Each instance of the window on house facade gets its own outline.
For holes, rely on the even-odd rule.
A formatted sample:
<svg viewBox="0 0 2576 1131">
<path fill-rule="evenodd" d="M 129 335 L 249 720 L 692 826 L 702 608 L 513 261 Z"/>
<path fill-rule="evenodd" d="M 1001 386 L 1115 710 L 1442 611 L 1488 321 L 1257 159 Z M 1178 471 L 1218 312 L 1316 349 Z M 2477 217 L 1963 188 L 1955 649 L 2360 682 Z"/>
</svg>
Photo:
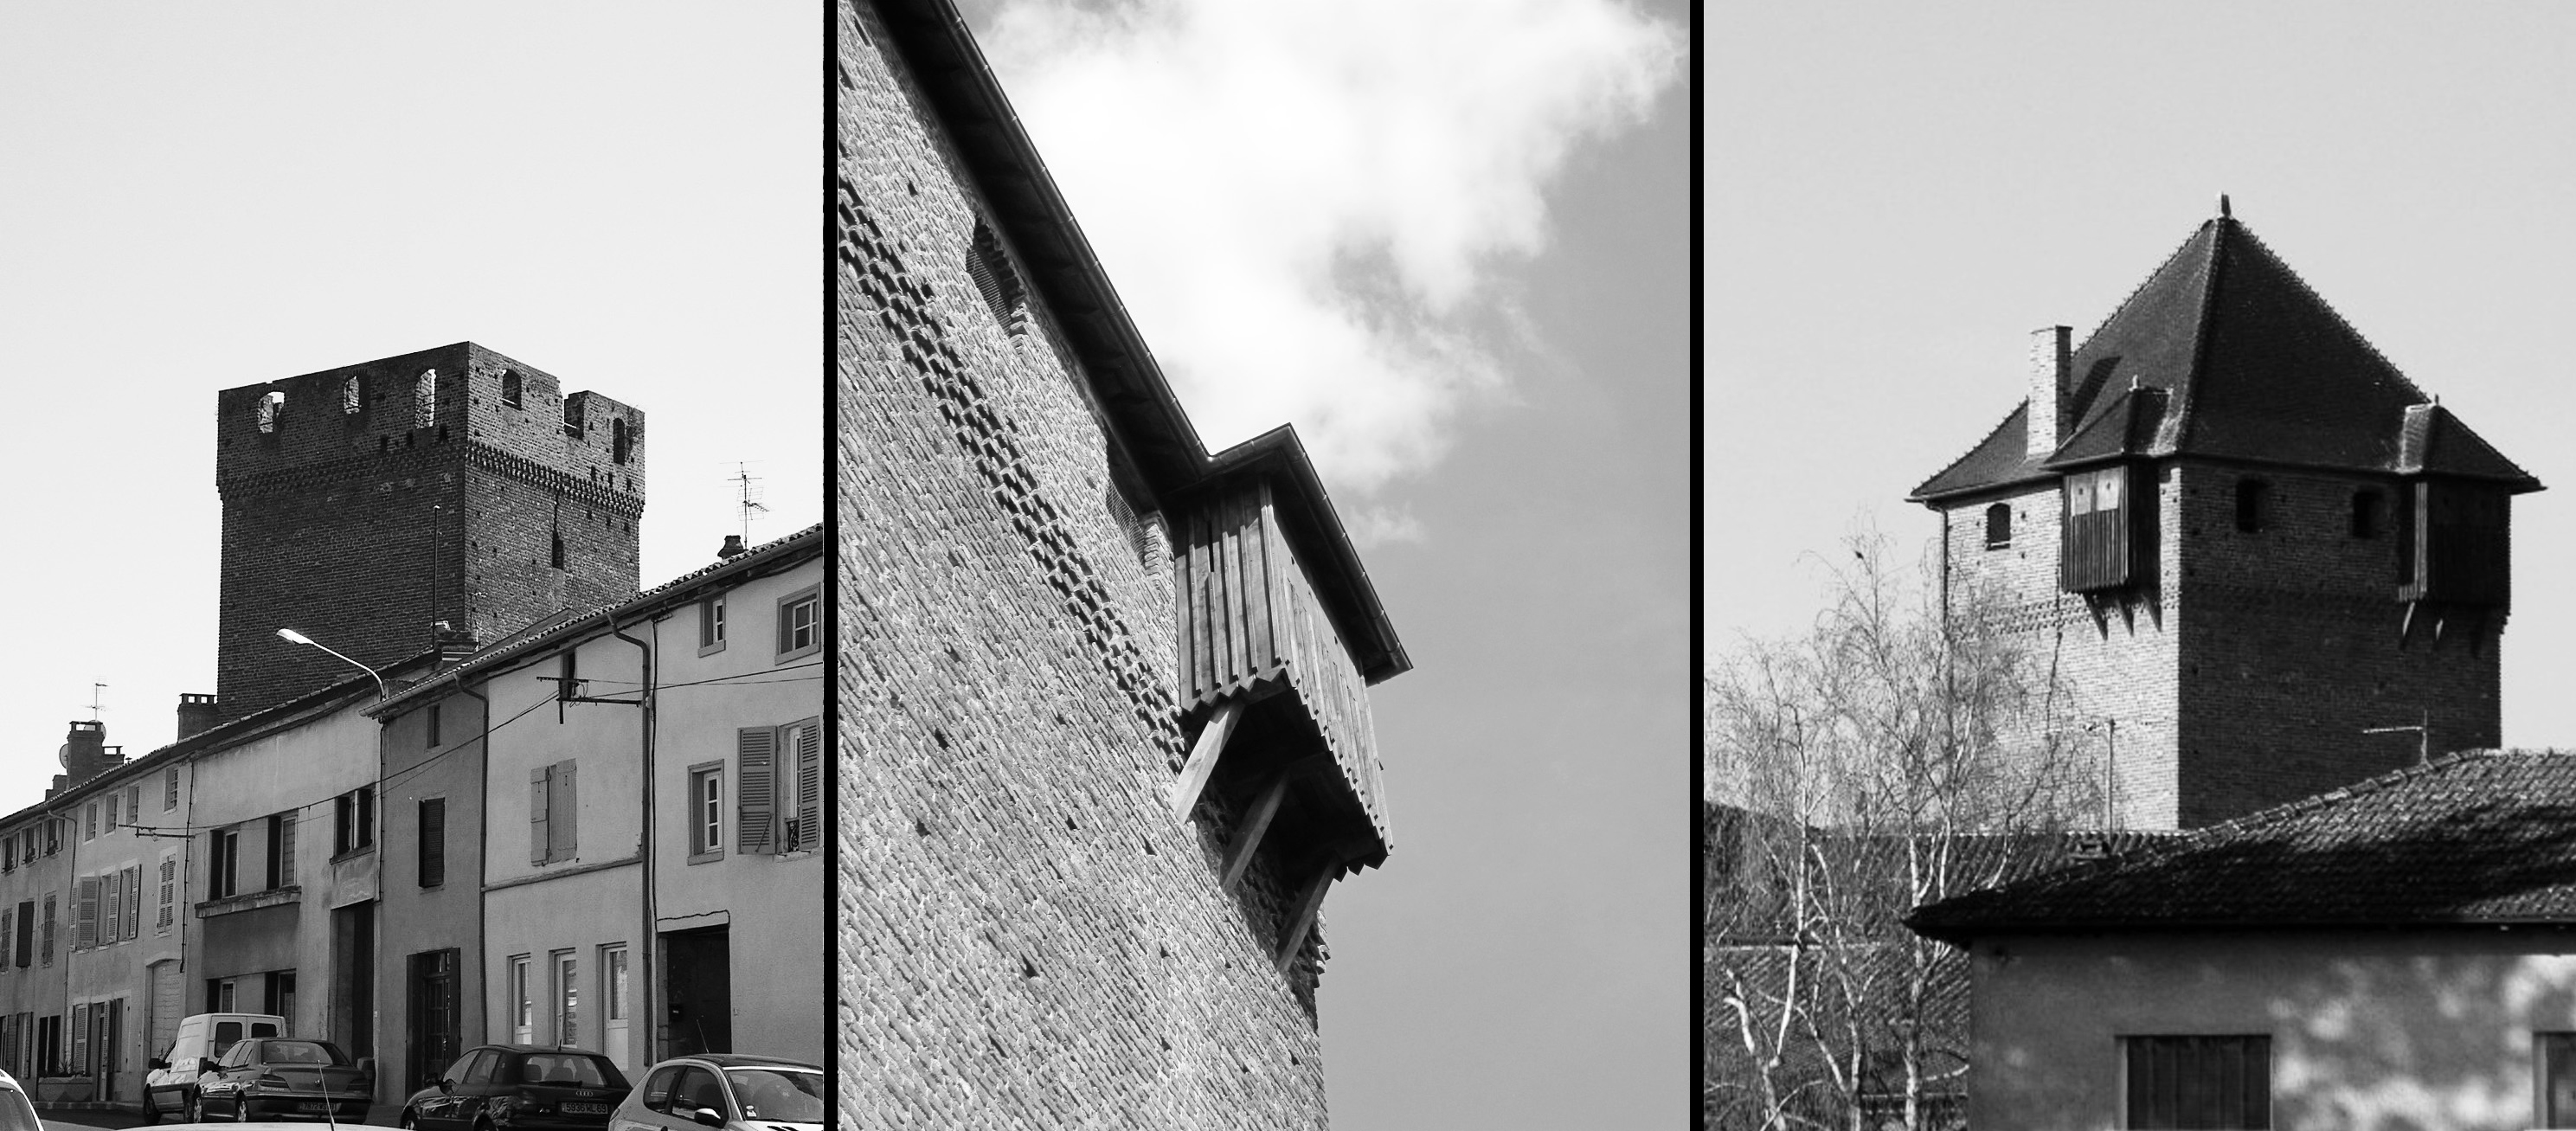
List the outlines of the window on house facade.
<svg viewBox="0 0 2576 1131">
<path fill-rule="evenodd" d="M 723 844 L 722 819 L 724 763 L 720 760 L 691 766 L 689 770 L 689 809 L 691 862 L 721 857 Z"/>
<path fill-rule="evenodd" d="M 366 785 L 340 795 L 335 800 L 335 822 L 334 857 L 373 847 L 376 819 L 374 786 Z"/>
<path fill-rule="evenodd" d="M 164 787 L 164 812 L 174 810 L 178 802 L 179 795 L 180 775 L 179 768 L 174 765 L 166 769 Z"/>
<path fill-rule="evenodd" d="M 40 965 L 48 967 L 52 965 L 56 948 L 58 893 L 46 893 L 43 900 L 39 951 Z"/>
<path fill-rule="evenodd" d="M 444 797 L 423 799 L 418 802 L 419 847 L 418 852 L 418 886 L 425 888 L 440 887 L 444 882 Z"/>
<path fill-rule="evenodd" d="M 2012 513 L 2010 505 L 2005 503 L 1996 503 L 1986 507 L 1984 545 L 1989 550 L 2010 547 L 2012 540 Z"/>
<path fill-rule="evenodd" d="M 276 889 L 294 884 L 293 851 L 295 827 L 295 812 L 289 811 L 266 818 L 267 845 L 264 863 L 265 889 Z"/>
<path fill-rule="evenodd" d="M 819 587 L 810 587 L 780 599 L 777 608 L 777 662 L 784 662 L 819 652 L 820 634 L 820 610 Z"/>
<path fill-rule="evenodd" d="M 699 602 L 699 655 L 705 655 L 722 650 L 725 645 L 725 596 L 718 594 Z"/>
<path fill-rule="evenodd" d="M 16 935 L 14 940 L 15 966 L 25 969 L 34 963 L 37 922 L 37 903 L 32 900 L 18 902 L 16 910 Z"/>
<path fill-rule="evenodd" d="M 581 1036 L 579 1021 L 579 1000 L 577 960 L 574 952 L 567 950 L 553 953 L 550 957 L 555 1036 L 555 1043 L 561 1047 L 579 1043 Z"/>
<path fill-rule="evenodd" d="M 2534 1034 L 2534 1068 L 2538 1077 L 2535 1089 L 2537 1102 L 2536 1127 L 2550 1129 L 2576 1128 L 2576 1032 L 2541 1032 Z"/>
<path fill-rule="evenodd" d="M 126 820 L 129 825 L 141 825 L 140 783 L 128 786 L 126 793 Z"/>
<path fill-rule="evenodd" d="M 158 909 L 155 926 L 156 934 L 166 934 L 173 928 L 175 920 L 178 874 L 178 857 L 175 850 L 165 850 L 158 865 Z"/>
<path fill-rule="evenodd" d="M 2121 1038 L 2124 1059 L 2122 1077 L 2125 1127 L 2145 1131 L 2216 1128 L 2264 1130 L 2270 1127 L 2270 1038 L 2266 1035 L 2222 1035 L 2214 1036 L 2134 1036 Z"/>
<path fill-rule="evenodd" d="M 208 897 L 212 899 L 226 898 L 237 894 L 239 838 L 241 834 L 236 826 L 212 831 L 209 835 L 209 858 Z"/>
<path fill-rule="evenodd" d="M 95 800 L 84 806 L 84 841 L 94 840 L 98 834 L 99 805 Z"/>
<path fill-rule="evenodd" d="M 81 876 L 74 881 L 72 948 L 76 950 L 97 945 L 102 885 L 100 876 Z"/>
<path fill-rule="evenodd" d="M 2271 510 L 2270 485 L 2261 479 L 2242 479 L 2237 482 L 2235 490 L 2235 524 L 2238 531 L 2248 533 L 2259 532 L 2268 525 Z"/>
<path fill-rule="evenodd" d="M 433 749 L 442 744 L 440 704 L 432 703 L 425 708 L 426 746 Z"/>
<path fill-rule="evenodd" d="M 111 791 L 105 798 L 104 819 L 101 831 L 113 832 L 119 825 L 119 795 Z"/>
<path fill-rule="evenodd" d="M 507 990 L 514 1044 L 533 1044 L 535 1036 L 534 1025 L 535 1002 L 532 995 L 531 978 L 532 967 L 531 956 L 521 955 L 508 959 Z"/>
<path fill-rule="evenodd" d="M 822 775 L 822 754 L 819 718 L 774 727 L 743 728 L 738 731 L 736 782 L 738 849 L 746 853 L 776 854 L 817 849 L 821 840 L 820 806 Z"/>
<path fill-rule="evenodd" d="M 571 759 L 532 769 L 530 787 L 530 862 L 536 865 L 576 859 L 577 854 L 577 827 L 578 805 L 576 763 Z"/>
</svg>

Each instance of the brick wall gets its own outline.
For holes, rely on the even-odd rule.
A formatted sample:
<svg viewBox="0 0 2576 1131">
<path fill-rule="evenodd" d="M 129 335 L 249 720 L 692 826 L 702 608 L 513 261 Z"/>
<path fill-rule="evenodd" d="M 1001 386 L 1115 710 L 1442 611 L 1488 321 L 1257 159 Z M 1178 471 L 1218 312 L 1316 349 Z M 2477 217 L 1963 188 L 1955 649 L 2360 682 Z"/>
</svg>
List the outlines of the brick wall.
<svg viewBox="0 0 2576 1131">
<path fill-rule="evenodd" d="M 1287 902 L 1265 863 L 1233 894 L 1216 877 L 1229 816 L 1183 826 L 1168 814 L 1167 788 L 1184 750 L 1174 699 L 1174 603 L 1166 526 L 1152 513 L 1122 521 L 1098 413 L 1048 311 L 1035 303 L 1014 334 L 988 305 L 967 270 L 982 200 L 867 3 L 842 4 L 838 495 L 840 736 L 841 1110 L 858 1126 L 1313 1128 L 1326 1120 L 1313 994 L 1323 948 L 1314 940 L 1284 976 L 1270 963 Z"/>
<path fill-rule="evenodd" d="M 2395 599 L 2397 538 L 2384 508 L 2377 537 L 2352 535 L 2352 495 L 2377 488 L 2386 507 L 2398 496 L 2393 482 L 2360 476 L 2169 463 L 2158 470 L 2156 574 L 2130 594 L 2108 602 L 2057 592 L 2059 505 L 2055 486 L 2003 499 L 2016 514 L 2011 548 L 1984 549 L 1984 498 L 1945 512 L 1946 559 L 1954 585 L 1990 584 L 2044 672 L 2053 661 L 2075 725 L 2093 724 L 2080 746 L 2115 769 L 2114 797 L 2123 828 L 2196 827 L 2314 794 L 2413 762 L 2418 747 L 2414 734 L 2363 735 L 2362 728 L 2431 722 L 2433 753 L 2499 742 L 2497 626 L 2490 625 L 2475 655 L 2462 639 L 2398 646 L 2404 607 Z M 2236 482 L 2249 474 L 2267 482 L 2265 528 L 2249 534 L 2236 528 Z"/>
<path fill-rule="evenodd" d="M 554 377 L 469 342 L 220 392 L 217 409 L 217 481 L 223 504 L 217 694 L 224 717 L 238 718 L 351 674 L 342 660 L 276 638 L 276 628 L 292 627 L 371 666 L 381 666 L 428 647 L 432 622 L 444 619 L 489 641 L 564 606 L 586 607 L 630 596 L 639 584 L 636 524 L 643 506 L 642 413 L 589 393 L 561 397 Z M 597 423 L 621 419 L 629 431 L 628 462 L 617 465 Z M 583 438 L 565 434 L 566 403 L 582 404 L 593 422 Z M 521 374 L 521 408 L 501 405 L 501 381 L 509 371 Z M 261 430 L 261 401 L 283 393 L 270 430 Z M 566 569 L 553 569 L 553 535 L 566 538 Z M 420 375 L 436 371 L 434 395 L 422 402 Z"/>
</svg>

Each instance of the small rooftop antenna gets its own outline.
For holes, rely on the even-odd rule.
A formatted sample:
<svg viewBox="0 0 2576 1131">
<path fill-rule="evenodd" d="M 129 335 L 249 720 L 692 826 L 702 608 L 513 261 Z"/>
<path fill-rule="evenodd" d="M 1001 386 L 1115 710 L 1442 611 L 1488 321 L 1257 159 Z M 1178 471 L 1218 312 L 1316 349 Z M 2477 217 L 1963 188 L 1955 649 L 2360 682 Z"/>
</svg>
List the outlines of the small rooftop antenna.
<svg viewBox="0 0 2576 1131">
<path fill-rule="evenodd" d="M 2222 219 L 2232 217 L 2231 205 L 2227 194 L 2223 193 L 2219 195 L 2219 212 Z"/>
<path fill-rule="evenodd" d="M 760 502 L 764 492 L 759 478 L 750 476 L 747 469 L 748 461 L 737 461 L 737 473 L 727 479 L 736 485 L 742 542 L 747 546 L 751 543 L 751 529 L 756 512 L 766 512 L 768 508 Z"/>
<path fill-rule="evenodd" d="M 99 715 L 104 709 L 102 701 L 102 692 L 108 685 L 104 683 L 94 682 L 92 702 L 89 706 L 93 722 L 99 721 Z"/>
</svg>

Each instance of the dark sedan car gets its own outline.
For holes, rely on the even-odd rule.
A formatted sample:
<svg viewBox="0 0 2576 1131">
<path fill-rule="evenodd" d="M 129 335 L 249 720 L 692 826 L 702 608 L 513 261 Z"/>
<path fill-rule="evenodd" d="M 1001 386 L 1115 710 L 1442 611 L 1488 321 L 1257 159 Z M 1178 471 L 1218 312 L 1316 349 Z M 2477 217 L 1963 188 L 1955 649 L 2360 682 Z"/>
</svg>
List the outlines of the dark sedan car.
<svg viewBox="0 0 2576 1131">
<path fill-rule="evenodd" d="M 414 1093 L 405 1103 L 399 1118 L 400 1126 L 427 1131 L 594 1131 L 607 1125 L 610 1114 L 631 1086 L 608 1057 L 582 1050 L 518 1045 L 485 1045 L 466 1050 L 432 1086 Z"/>
<path fill-rule="evenodd" d="M 243 1123 L 259 1118 L 364 1121 L 374 1087 L 372 1068 L 355 1063 L 328 1041 L 291 1038 L 238 1040 L 216 1063 L 215 1075 L 200 1087 L 200 1105 L 208 1117 L 222 1115 Z"/>
</svg>

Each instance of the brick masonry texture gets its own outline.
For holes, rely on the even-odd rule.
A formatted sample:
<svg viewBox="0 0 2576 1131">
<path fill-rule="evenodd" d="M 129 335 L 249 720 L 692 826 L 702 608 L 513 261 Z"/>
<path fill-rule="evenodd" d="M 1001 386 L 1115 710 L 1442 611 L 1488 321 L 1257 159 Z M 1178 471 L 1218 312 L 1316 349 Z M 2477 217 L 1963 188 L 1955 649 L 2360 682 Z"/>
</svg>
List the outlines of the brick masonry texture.
<svg viewBox="0 0 2576 1131">
<path fill-rule="evenodd" d="M 561 394 L 555 377 L 469 342 L 218 393 L 217 480 L 223 503 L 217 695 L 224 718 L 240 718 L 350 674 L 342 660 L 276 638 L 276 628 L 292 627 L 371 666 L 383 666 L 429 646 L 433 621 L 445 620 L 488 643 L 563 607 L 586 608 L 631 596 L 640 578 L 636 528 L 644 504 L 643 413 L 593 393 Z M 259 431 L 259 404 L 271 391 L 285 394 L 272 431 Z M 419 374 L 436 371 L 436 393 L 427 407 L 416 398 Z M 513 371 L 520 376 L 520 405 L 503 403 L 503 379 Z M 564 538 L 566 569 L 552 568 L 555 533 Z M 587 422 L 578 437 L 566 427 L 568 405 Z M 618 429 L 626 431 L 625 461 L 613 450 Z M 355 380 L 357 411 L 348 411 L 348 383 Z"/>
<path fill-rule="evenodd" d="M 1321 1128 L 1326 1120 L 1314 991 L 1324 953 L 1318 931 L 1284 977 L 1270 962 L 1288 911 L 1279 879 L 1260 861 L 1238 893 L 1217 884 L 1230 813 L 1182 826 L 1168 814 L 1168 786 L 1186 749 L 1175 700 L 1175 598 L 1164 519 L 1115 495 L 1101 419 L 1048 311 L 1034 303 L 1015 334 L 994 314 L 967 271 L 978 218 L 987 207 L 867 5 L 842 3 L 840 32 L 838 587 L 841 1118 L 854 1127 Z"/>
<path fill-rule="evenodd" d="M 2414 733 L 2364 735 L 2362 729 L 2430 722 L 2432 754 L 2499 743 L 2499 616 L 2473 650 L 2457 636 L 2437 646 L 2423 634 L 2400 647 L 2404 605 L 2396 599 L 2398 546 L 2393 522 L 2383 521 L 2377 537 L 2355 537 L 2350 526 L 2354 492 L 2375 489 L 2387 507 L 2399 496 L 2393 479 L 2170 460 L 2159 466 L 2154 577 L 2113 601 L 2057 592 L 2059 504 L 2056 488 L 1964 503 L 1944 512 L 1946 559 L 1953 585 L 1990 585 L 2043 662 L 2054 661 L 2077 723 L 2116 719 L 2116 749 L 2088 736 L 2085 757 L 2112 757 L 2122 827 L 2193 828 L 2339 787 L 2416 761 Z M 2266 521 L 2253 533 L 2236 529 L 2236 484 L 2249 476 L 2268 484 Z M 1984 510 L 1998 500 L 2014 508 L 2013 545 L 1996 551 L 1984 548 Z"/>
</svg>

